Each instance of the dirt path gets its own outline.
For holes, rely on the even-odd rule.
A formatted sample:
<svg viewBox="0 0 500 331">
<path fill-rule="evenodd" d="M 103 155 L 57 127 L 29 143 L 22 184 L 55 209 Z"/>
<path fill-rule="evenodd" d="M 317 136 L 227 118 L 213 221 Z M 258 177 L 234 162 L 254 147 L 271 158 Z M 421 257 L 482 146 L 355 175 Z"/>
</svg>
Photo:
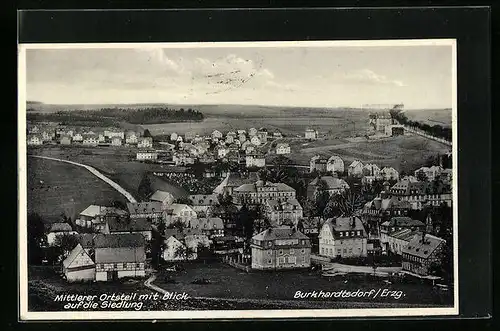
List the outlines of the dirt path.
<svg viewBox="0 0 500 331">
<path fill-rule="evenodd" d="M 71 161 L 55 158 L 43 156 L 31 155 L 27 155 L 35 158 L 45 159 L 54 161 L 63 162 L 77 166 L 83 167 L 100 179 L 108 184 L 125 197 L 129 202 L 136 203 L 136 199 L 128 192 L 115 182 L 105 176 L 93 167 L 83 164 Z"/>
</svg>

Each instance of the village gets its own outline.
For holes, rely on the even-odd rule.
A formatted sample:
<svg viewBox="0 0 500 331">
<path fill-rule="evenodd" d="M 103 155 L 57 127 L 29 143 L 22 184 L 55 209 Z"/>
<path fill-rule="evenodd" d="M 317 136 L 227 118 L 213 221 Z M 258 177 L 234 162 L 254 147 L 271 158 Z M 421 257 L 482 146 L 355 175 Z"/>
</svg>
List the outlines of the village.
<svg viewBox="0 0 500 331">
<path fill-rule="evenodd" d="M 131 161 L 160 164 L 167 167 L 152 174 L 180 187 L 188 187 L 189 197 L 178 197 L 175 192 L 156 190 L 147 193 L 147 198 L 118 206 L 92 204 L 80 211 L 75 219 L 66 218 L 47 225 L 39 242 L 43 255 L 42 263 L 60 267 L 60 275 L 68 282 L 110 282 L 130 278 L 145 279 L 166 275 L 161 281 L 166 284 L 175 277 L 176 272 L 196 262 L 221 263 L 250 274 L 268 271 L 316 270 L 319 277 L 345 277 L 352 274 L 376 275 L 390 283 L 395 278 L 414 279 L 446 290 L 453 282 L 452 170 L 451 153 L 440 155 L 432 165 L 422 165 L 411 172 L 403 172 L 390 166 L 356 160 L 346 163 L 341 155 L 314 155 L 309 162 L 309 166 L 299 165 L 291 160 L 295 139 L 314 141 L 321 139 L 321 133 L 312 127 L 306 128 L 301 137 L 287 136 L 279 131 L 263 128 L 247 128 L 224 132 L 217 130 L 205 135 L 196 132 L 176 133 L 158 139 L 145 130 L 140 132 L 109 128 L 101 131 L 35 123 L 28 126 L 27 139 L 28 150 L 57 145 L 66 148 L 129 148 Z M 368 121 L 372 129 L 370 136 L 388 138 L 413 134 L 386 112 L 382 114 L 370 114 Z M 218 184 L 213 187 L 200 184 L 207 179 Z M 211 281 L 202 277 L 195 281 L 203 284 Z M 171 167 L 182 167 L 187 171 L 167 170 Z"/>
</svg>

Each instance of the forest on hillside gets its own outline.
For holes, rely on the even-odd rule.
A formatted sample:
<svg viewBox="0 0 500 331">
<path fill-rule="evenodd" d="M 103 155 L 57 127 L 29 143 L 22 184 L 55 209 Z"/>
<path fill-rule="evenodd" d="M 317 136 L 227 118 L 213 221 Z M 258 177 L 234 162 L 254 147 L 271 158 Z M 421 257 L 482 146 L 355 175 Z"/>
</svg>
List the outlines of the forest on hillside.
<svg viewBox="0 0 500 331">
<path fill-rule="evenodd" d="M 30 109 L 28 109 L 27 120 L 36 121 L 44 121 L 57 122 L 68 125 L 86 125 L 97 122 L 106 125 L 112 125 L 121 122 L 127 122 L 133 124 L 154 124 L 178 122 L 193 121 L 201 121 L 205 118 L 201 112 L 190 108 L 186 110 L 182 108 L 178 110 L 174 109 L 158 107 L 153 107 L 149 108 L 128 109 L 124 108 L 103 108 L 96 110 L 74 110 L 60 111 L 48 114 L 38 113 L 29 113 Z"/>
</svg>

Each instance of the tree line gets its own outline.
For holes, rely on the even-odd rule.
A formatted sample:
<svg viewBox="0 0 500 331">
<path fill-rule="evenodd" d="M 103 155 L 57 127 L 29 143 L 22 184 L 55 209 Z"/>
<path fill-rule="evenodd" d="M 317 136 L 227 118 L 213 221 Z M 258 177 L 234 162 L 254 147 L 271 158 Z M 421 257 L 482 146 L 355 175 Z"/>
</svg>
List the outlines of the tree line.
<svg viewBox="0 0 500 331">
<path fill-rule="evenodd" d="M 399 110 L 395 109 L 391 109 L 390 113 L 392 118 L 401 124 L 414 128 L 419 129 L 435 137 L 444 139 L 448 141 L 452 141 L 452 129 L 449 127 L 444 127 L 440 125 L 430 125 L 416 121 L 409 120 L 405 114 Z"/>
<path fill-rule="evenodd" d="M 85 123 L 98 121 L 107 125 L 112 125 L 120 121 L 124 121 L 133 124 L 152 124 L 176 122 L 189 121 L 200 121 L 204 119 L 204 115 L 199 111 L 190 108 L 186 110 L 182 108 L 178 110 L 162 107 L 149 107 L 145 108 L 130 109 L 124 108 L 103 108 L 96 110 L 82 110 L 60 111 L 48 114 L 34 113 L 27 114 L 27 119 L 35 121 L 45 121 L 62 122 L 66 124 L 75 125 L 79 123 Z"/>
</svg>

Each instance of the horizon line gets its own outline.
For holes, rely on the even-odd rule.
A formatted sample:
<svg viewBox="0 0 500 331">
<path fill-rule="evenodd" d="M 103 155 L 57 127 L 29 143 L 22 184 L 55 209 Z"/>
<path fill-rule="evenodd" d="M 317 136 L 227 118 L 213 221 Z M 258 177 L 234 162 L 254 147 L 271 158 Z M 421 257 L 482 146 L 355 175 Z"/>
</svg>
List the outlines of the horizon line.
<svg viewBox="0 0 500 331">
<path fill-rule="evenodd" d="M 337 109 L 341 108 L 358 109 L 383 109 L 385 108 L 367 107 L 363 107 L 363 105 L 355 106 L 342 105 L 330 106 L 327 105 L 323 106 L 308 106 L 294 105 L 272 104 L 252 104 L 224 103 L 186 103 L 164 102 L 143 102 L 121 103 L 104 102 L 100 103 L 76 103 L 72 104 L 64 103 L 47 103 L 42 101 L 30 100 L 26 100 L 26 103 L 34 103 L 51 106 L 89 106 L 112 105 L 116 106 L 135 105 L 163 105 L 186 106 L 237 106 L 274 107 L 295 108 L 328 109 Z M 429 106 L 427 107 L 412 107 L 410 108 L 404 107 L 405 110 L 443 110 L 454 109 L 450 106 L 446 107 Z M 404 105 L 404 103 L 393 103 L 393 105 L 402 104 Z M 387 103 L 387 105 L 391 105 L 391 103 Z"/>
</svg>

